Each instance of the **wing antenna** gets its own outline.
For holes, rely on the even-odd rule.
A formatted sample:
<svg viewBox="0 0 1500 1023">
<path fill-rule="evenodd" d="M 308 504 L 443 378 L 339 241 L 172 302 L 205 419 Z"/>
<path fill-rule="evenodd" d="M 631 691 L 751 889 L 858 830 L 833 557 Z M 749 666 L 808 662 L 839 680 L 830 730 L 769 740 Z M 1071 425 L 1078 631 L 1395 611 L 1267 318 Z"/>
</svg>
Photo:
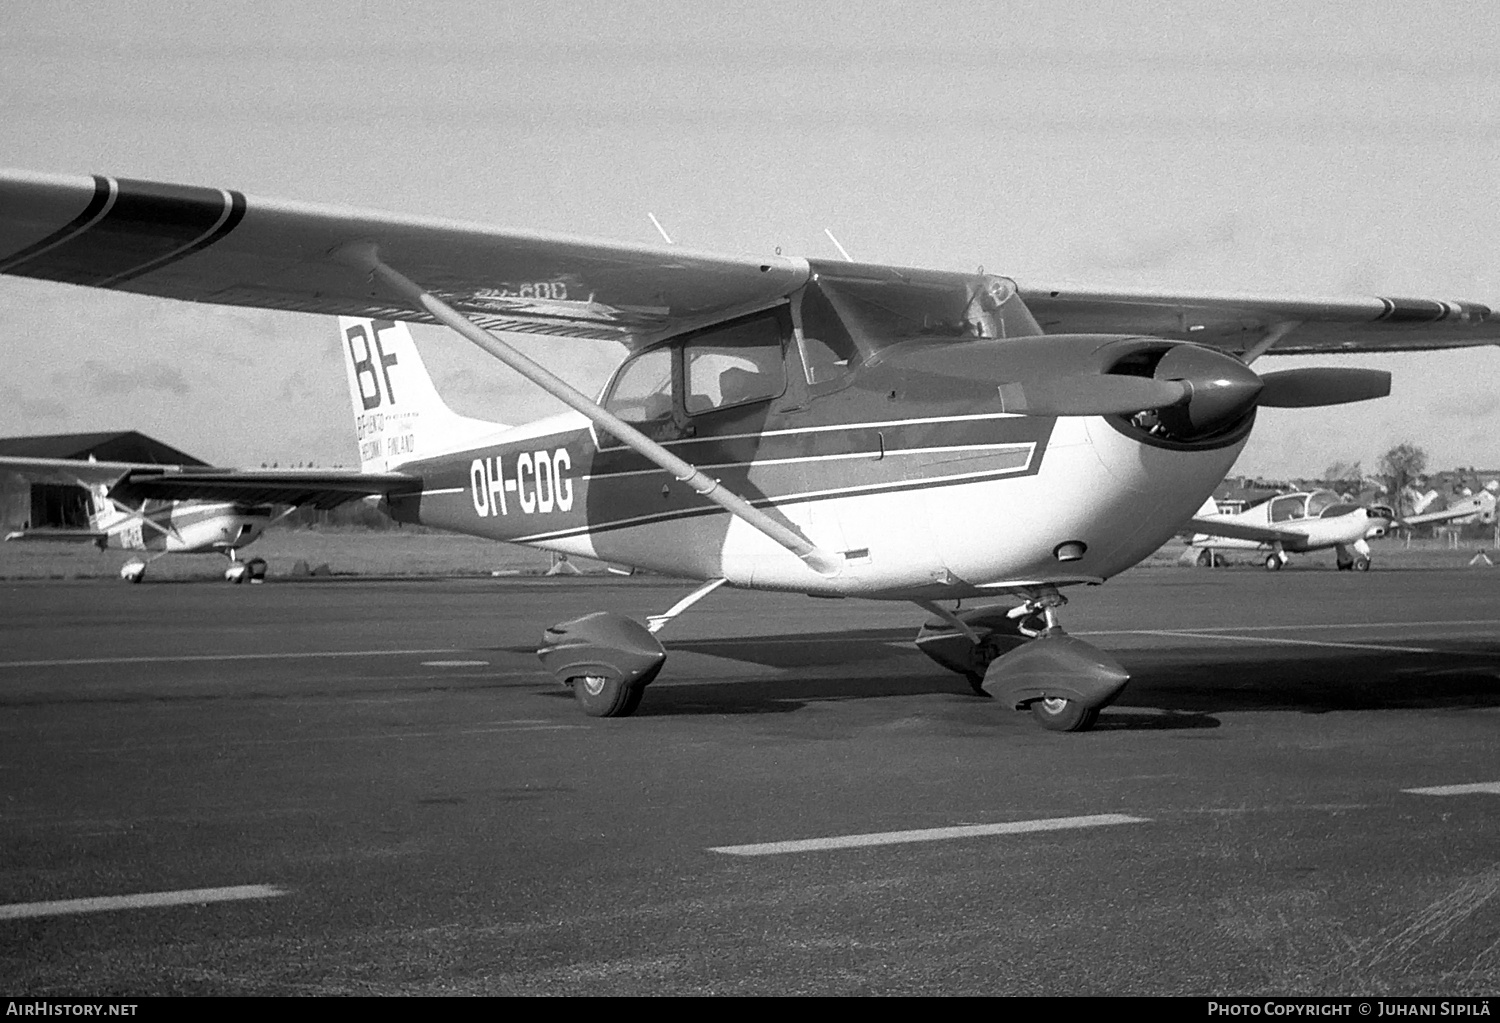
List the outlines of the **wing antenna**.
<svg viewBox="0 0 1500 1023">
<path fill-rule="evenodd" d="M 833 234 L 830 228 L 825 227 L 824 232 L 843 257 L 846 262 L 854 262 L 853 258 Z"/>
<path fill-rule="evenodd" d="M 654 213 L 648 211 L 647 215 L 659 233 L 669 246 L 676 244 L 657 218 Z"/>
</svg>

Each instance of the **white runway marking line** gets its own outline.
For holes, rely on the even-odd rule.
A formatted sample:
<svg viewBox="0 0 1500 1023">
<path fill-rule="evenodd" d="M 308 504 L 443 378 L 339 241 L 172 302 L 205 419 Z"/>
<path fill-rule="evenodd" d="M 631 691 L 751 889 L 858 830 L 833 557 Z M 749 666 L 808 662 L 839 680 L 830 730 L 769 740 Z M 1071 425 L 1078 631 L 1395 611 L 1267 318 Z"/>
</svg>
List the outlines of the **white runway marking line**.
<svg viewBox="0 0 1500 1023">
<path fill-rule="evenodd" d="M 270 898 L 288 894 L 285 890 L 267 885 L 245 885 L 229 887 L 196 889 L 115 896 L 0 905 L 0 920 L 170 906 L 207 904 L 217 902 Z"/>
<path fill-rule="evenodd" d="M 711 847 L 708 851 L 737 856 L 757 856 L 935 841 L 953 839 L 1076 829 L 1123 824 L 1149 822 L 1148 818 L 1117 814 L 1056 818 L 983 825 L 972 825 L 852 835 L 732 846 Z"/>
<path fill-rule="evenodd" d="M 1253 626 L 1228 626 L 1180 628 L 1172 631 L 1187 634 L 1238 632 L 1295 631 L 1342 629 L 1379 629 L 1421 627 L 1478 626 L 1500 626 L 1500 619 L 1484 619 L 1480 620 L 1458 620 L 1424 621 L 1302 624 Z M 1142 630 L 1121 629 L 1082 631 L 1073 634 L 1081 636 L 1125 635 L 1140 634 Z"/>
<path fill-rule="evenodd" d="M 1500 782 L 1481 782 L 1477 783 L 1460 784 L 1419 788 L 1403 789 L 1404 793 L 1424 795 L 1441 796 L 1476 794 L 1485 794 L 1500 795 Z"/>
<path fill-rule="evenodd" d="M 1405 652 L 1425 654 L 1437 654 L 1442 651 L 1429 648 L 1376 644 L 1305 640 L 1275 637 L 1255 636 L 1222 632 L 1175 630 L 1132 630 L 1131 634 L 1179 638 L 1206 639 L 1284 645 L 1291 645 L 1351 649 L 1386 652 Z"/>
<path fill-rule="evenodd" d="M 0 668 L 168 663 L 242 661 L 261 660 L 387 656 L 415 656 L 466 653 L 464 649 L 454 648 L 434 649 L 334 651 L 276 652 L 245 654 L 218 654 L 34 660 L 0 661 Z"/>
</svg>

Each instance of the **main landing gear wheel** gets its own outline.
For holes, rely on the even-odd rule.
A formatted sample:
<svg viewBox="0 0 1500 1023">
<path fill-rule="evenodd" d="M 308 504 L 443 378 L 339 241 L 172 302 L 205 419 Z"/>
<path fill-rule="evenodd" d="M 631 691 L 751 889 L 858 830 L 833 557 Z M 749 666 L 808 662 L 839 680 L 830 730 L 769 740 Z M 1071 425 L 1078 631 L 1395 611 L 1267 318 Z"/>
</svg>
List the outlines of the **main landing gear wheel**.
<svg viewBox="0 0 1500 1023">
<path fill-rule="evenodd" d="M 1352 566 L 1355 571 L 1368 572 L 1371 566 L 1371 562 L 1369 558 L 1364 557 L 1360 557 L 1355 559 Z"/>
<path fill-rule="evenodd" d="M 1267 556 L 1264 562 L 1265 569 L 1269 571 L 1277 571 L 1281 569 L 1283 565 L 1282 560 L 1274 554 Z"/>
<path fill-rule="evenodd" d="M 597 675 L 573 677 L 570 682 L 576 700 L 585 713 L 594 717 L 624 717 L 633 714 L 641 702 L 644 686 L 630 683 L 623 679 Z"/>
<path fill-rule="evenodd" d="M 1099 714 L 1099 708 L 1085 708 L 1079 701 L 1060 698 L 1040 698 L 1029 705 L 1033 716 L 1044 728 L 1055 731 L 1070 732 L 1086 731 L 1094 726 Z"/>
</svg>

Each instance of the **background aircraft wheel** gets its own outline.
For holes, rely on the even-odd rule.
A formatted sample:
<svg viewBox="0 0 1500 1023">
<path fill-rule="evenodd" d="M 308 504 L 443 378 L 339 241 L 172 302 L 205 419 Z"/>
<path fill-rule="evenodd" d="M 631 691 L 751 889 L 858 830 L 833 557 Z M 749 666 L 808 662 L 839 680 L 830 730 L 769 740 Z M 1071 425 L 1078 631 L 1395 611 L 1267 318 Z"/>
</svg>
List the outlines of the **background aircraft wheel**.
<svg viewBox="0 0 1500 1023">
<path fill-rule="evenodd" d="M 1086 731 L 1093 727 L 1099 714 L 1098 708 L 1085 708 L 1078 701 L 1061 698 L 1043 698 L 1030 704 L 1031 713 L 1043 727 L 1049 730 L 1068 732 Z"/>
<path fill-rule="evenodd" d="M 1365 572 L 1369 571 L 1371 566 L 1371 562 L 1369 558 L 1361 557 L 1355 560 L 1353 564 L 1353 568 L 1358 571 Z"/>
<path fill-rule="evenodd" d="M 1213 567 L 1213 558 L 1212 553 L 1205 549 L 1198 552 L 1195 563 L 1197 567 L 1204 568 Z"/>
<path fill-rule="evenodd" d="M 1274 555 L 1269 555 L 1264 562 L 1264 567 L 1269 571 L 1277 571 L 1281 569 L 1282 563 L 1280 559 Z"/>
<path fill-rule="evenodd" d="M 621 717 L 631 715 L 638 706 L 645 687 L 628 685 L 623 679 L 600 676 L 581 676 L 569 680 L 576 700 L 587 715 L 597 717 Z"/>
</svg>

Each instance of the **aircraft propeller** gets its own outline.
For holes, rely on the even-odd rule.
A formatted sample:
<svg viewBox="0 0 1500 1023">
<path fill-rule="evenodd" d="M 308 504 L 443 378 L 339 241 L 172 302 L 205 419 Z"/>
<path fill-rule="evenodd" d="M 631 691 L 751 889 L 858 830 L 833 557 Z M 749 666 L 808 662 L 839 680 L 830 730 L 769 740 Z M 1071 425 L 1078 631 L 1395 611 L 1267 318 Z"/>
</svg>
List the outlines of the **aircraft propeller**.
<svg viewBox="0 0 1500 1023">
<path fill-rule="evenodd" d="M 1066 416 L 1125 414 L 1156 410 L 1170 433 L 1183 438 L 1206 436 L 1234 423 L 1256 406 L 1297 408 L 1341 404 L 1389 395 L 1391 374 L 1371 369 L 1314 367 L 1259 374 L 1232 355 L 1199 345 L 1177 344 L 1167 349 L 1152 367 L 1136 359 L 1120 361 L 1115 368 L 1101 372 L 1054 375 L 999 385 L 1004 411 L 1035 415 Z"/>
</svg>

